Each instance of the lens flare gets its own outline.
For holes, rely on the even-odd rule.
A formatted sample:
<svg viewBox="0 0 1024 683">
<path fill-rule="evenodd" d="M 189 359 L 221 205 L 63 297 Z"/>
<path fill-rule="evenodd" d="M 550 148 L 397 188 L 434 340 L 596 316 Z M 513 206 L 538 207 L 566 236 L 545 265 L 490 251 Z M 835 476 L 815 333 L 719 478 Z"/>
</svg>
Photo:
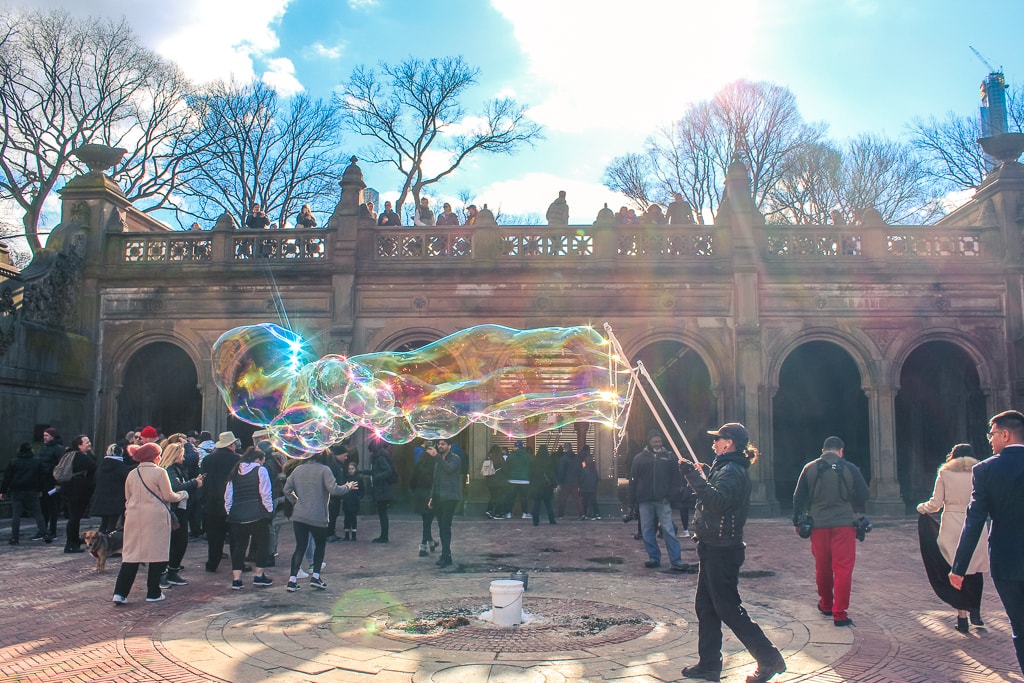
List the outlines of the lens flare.
<svg viewBox="0 0 1024 683">
<path fill-rule="evenodd" d="M 465 329 L 414 351 L 373 353 L 349 357 L 329 355 L 317 360 L 300 336 L 270 323 L 236 328 L 225 333 L 213 346 L 213 377 L 224 400 L 238 419 L 269 429 L 275 446 L 292 457 L 309 457 L 363 426 L 390 443 L 405 443 L 417 438 L 448 438 L 477 422 L 518 439 L 583 420 L 621 428 L 629 370 L 604 338 L 589 326 L 517 330 L 491 324 Z"/>
</svg>

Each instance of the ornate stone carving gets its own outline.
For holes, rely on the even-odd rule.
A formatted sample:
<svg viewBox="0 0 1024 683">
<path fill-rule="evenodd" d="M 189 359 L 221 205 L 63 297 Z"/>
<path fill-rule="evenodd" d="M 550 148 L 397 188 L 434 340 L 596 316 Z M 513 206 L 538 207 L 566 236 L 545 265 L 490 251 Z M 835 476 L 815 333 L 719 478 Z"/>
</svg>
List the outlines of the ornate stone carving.
<svg viewBox="0 0 1024 683">
<path fill-rule="evenodd" d="M 64 253 L 59 253 L 51 262 L 49 269 L 40 277 L 25 285 L 22 306 L 22 319 L 45 326 L 63 330 L 77 330 L 79 319 L 78 307 L 81 273 L 85 254 L 86 236 L 84 232 L 78 232 L 72 236 Z"/>
<path fill-rule="evenodd" d="M 109 216 L 106 227 L 106 232 L 125 232 L 127 226 L 126 211 L 119 209 L 114 209 Z"/>
<path fill-rule="evenodd" d="M 84 201 L 80 201 L 72 205 L 70 212 L 70 219 L 72 223 L 76 223 L 82 226 L 90 226 L 91 210 L 89 204 Z"/>
<path fill-rule="evenodd" d="M 429 309 L 429 298 L 422 296 L 418 296 L 413 299 L 412 304 L 413 309 L 419 311 L 423 311 Z"/>
<path fill-rule="evenodd" d="M 886 328 L 880 329 L 863 329 L 869 338 L 873 341 L 880 351 L 883 356 L 891 344 L 898 334 L 898 330 Z"/>
<path fill-rule="evenodd" d="M 4 356 L 16 338 L 16 327 L 18 320 L 18 312 L 10 285 L 4 287 L 0 292 L 0 357 Z"/>
<path fill-rule="evenodd" d="M 376 338 L 383 328 L 381 327 L 367 327 L 364 336 L 364 347 L 368 350 L 371 346 L 372 341 Z"/>
</svg>

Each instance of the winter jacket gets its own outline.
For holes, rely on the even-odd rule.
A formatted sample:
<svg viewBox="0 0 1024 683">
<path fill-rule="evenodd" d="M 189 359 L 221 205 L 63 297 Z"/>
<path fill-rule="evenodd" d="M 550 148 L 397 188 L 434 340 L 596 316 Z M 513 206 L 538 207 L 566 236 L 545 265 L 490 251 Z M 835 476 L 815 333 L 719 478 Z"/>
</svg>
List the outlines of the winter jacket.
<svg viewBox="0 0 1024 683">
<path fill-rule="evenodd" d="M 820 457 L 805 465 L 798 480 L 793 499 L 794 526 L 799 526 L 799 516 L 809 511 L 815 528 L 834 528 L 853 525 L 857 513 L 862 513 L 870 491 L 858 467 L 832 452 L 825 452 Z"/>
<path fill-rule="evenodd" d="M 917 511 L 922 514 L 942 512 L 937 542 L 940 551 L 946 562 L 952 565 L 966 517 L 966 510 L 973 492 L 972 469 L 979 461 L 971 457 L 953 458 L 939 468 L 931 498 L 917 506 Z M 970 574 L 989 571 L 989 559 L 987 549 L 983 543 L 977 543 L 966 572 Z"/>
<path fill-rule="evenodd" d="M 45 483 L 42 463 L 36 459 L 31 451 L 20 452 L 10 461 L 6 469 L 0 493 L 6 494 L 12 492 L 41 492 Z"/>
<path fill-rule="evenodd" d="M 85 453 L 76 450 L 74 457 L 72 468 L 73 475 L 71 480 L 60 484 L 61 495 L 67 500 L 80 500 L 87 501 L 92 496 L 95 485 L 95 475 L 97 464 L 91 452 Z"/>
<path fill-rule="evenodd" d="M 414 466 L 409 484 L 413 499 L 414 511 L 420 515 L 431 512 L 427 507 L 427 503 L 431 495 L 438 456 L 432 457 L 424 452 Z"/>
<path fill-rule="evenodd" d="M 432 497 L 435 503 L 445 501 L 460 501 L 462 496 L 462 480 L 461 459 L 454 451 L 450 451 L 444 456 L 438 455 L 434 476 L 434 481 L 432 489 Z"/>
<path fill-rule="evenodd" d="M 351 483 L 339 484 L 328 466 L 316 461 L 307 461 L 293 470 L 284 483 L 284 495 L 295 502 L 291 518 L 291 522 L 299 522 L 313 527 L 326 528 L 329 523 L 329 504 L 331 496 L 342 496 L 351 491 Z"/>
<path fill-rule="evenodd" d="M 537 454 L 531 459 L 529 471 L 530 491 L 531 496 L 543 496 L 556 486 L 557 475 L 555 462 L 547 452 L 546 448 L 542 447 Z"/>
<path fill-rule="evenodd" d="M 697 501 L 694 517 L 690 524 L 690 530 L 698 541 L 715 546 L 735 546 L 743 544 L 743 528 L 748 517 L 751 488 L 749 473 L 750 462 L 743 453 L 736 452 L 720 454 L 712 464 L 706 481 L 695 469 L 690 469 L 684 477 L 696 495 Z"/>
<path fill-rule="evenodd" d="M 126 480 L 133 467 L 121 457 L 108 456 L 102 459 L 96 470 L 96 483 L 92 501 L 91 512 L 92 516 L 107 516 L 120 515 L 124 513 L 126 504 L 125 489 Z"/>
<path fill-rule="evenodd" d="M 392 479 L 395 475 L 395 470 L 390 457 L 385 449 L 378 449 L 373 456 L 370 474 L 374 500 L 378 502 L 386 502 L 394 499 L 394 495 Z"/>
<path fill-rule="evenodd" d="M 122 562 L 166 562 L 169 558 L 169 547 L 171 528 L 171 518 L 168 506 L 188 497 L 186 492 L 175 493 L 171 489 L 171 485 L 166 471 L 153 463 L 143 462 L 130 473 L 125 483 L 126 503 L 122 558 Z"/>
<path fill-rule="evenodd" d="M 633 458 L 630 471 L 630 485 L 631 499 L 633 503 L 650 502 L 668 502 L 680 486 L 681 478 L 677 457 L 666 449 L 653 453 L 646 447 Z"/>
<path fill-rule="evenodd" d="M 204 484 L 204 497 L 207 503 L 204 509 L 206 515 L 222 518 L 226 516 L 226 511 L 222 502 L 227 482 L 239 460 L 239 456 L 233 451 L 227 448 L 220 448 L 213 451 L 201 461 L 200 470 L 207 475 Z"/>
<path fill-rule="evenodd" d="M 224 502 L 228 521 L 234 523 L 248 523 L 271 518 L 274 510 L 272 486 L 268 471 L 260 464 L 253 461 L 238 464 L 238 472 L 230 477 L 225 487 Z"/>
</svg>

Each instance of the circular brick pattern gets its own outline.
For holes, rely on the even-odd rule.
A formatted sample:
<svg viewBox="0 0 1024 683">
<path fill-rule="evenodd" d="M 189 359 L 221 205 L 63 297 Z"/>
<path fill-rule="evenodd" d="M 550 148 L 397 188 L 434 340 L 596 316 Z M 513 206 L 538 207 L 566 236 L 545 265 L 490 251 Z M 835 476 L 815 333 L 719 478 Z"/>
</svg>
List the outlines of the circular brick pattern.
<svg viewBox="0 0 1024 683">
<path fill-rule="evenodd" d="M 382 610 L 369 616 L 369 627 L 382 637 L 448 650 L 511 653 L 566 651 L 579 650 L 599 645 L 616 644 L 636 639 L 650 633 L 655 627 L 655 621 L 641 612 L 617 605 L 581 600 L 550 598 L 536 598 L 524 595 L 523 609 L 527 619 L 518 627 L 502 627 L 480 619 L 481 614 L 492 607 L 488 597 L 469 597 L 405 605 L 399 610 Z M 463 625 L 444 625 L 464 616 Z M 442 626 L 428 628 L 440 621 Z"/>
</svg>

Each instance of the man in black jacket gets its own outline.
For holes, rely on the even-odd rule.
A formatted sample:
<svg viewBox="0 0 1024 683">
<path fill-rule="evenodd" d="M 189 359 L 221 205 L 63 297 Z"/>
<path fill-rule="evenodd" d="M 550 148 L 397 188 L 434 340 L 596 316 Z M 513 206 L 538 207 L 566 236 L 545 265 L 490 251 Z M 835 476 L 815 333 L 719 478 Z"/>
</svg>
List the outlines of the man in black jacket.
<svg viewBox="0 0 1024 683">
<path fill-rule="evenodd" d="M 44 520 L 46 524 L 46 534 L 53 538 L 57 537 L 57 525 L 60 509 L 60 493 L 55 491 L 57 487 L 52 473 L 65 450 L 61 437 L 57 429 L 51 426 L 45 429 L 42 436 L 43 444 L 39 454 L 39 459 L 44 472 L 42 486 L 43 491 L 40 497 L 40 504 Z"/>
<path fill-rule="evenodd" d="M 714 681 L 720 681 L 722 665 L 722 623 L 726 624 L 757 661 L 757 670 L 747 678 L 747 683 L 764 683 L 787 669 L 783 657 L 743 608 L 738 591 L 738 575 L 745 558 L 743 530 L 748 514 L 751 485 L 748 470 L 757 457 L 757 450 L 749 446 L 749 436 L 745 427 L 738 423 L 727 423 L 718 430 L 707 432 L 714 437 L 713 449 L 716 455 L 706 480 L 688 460 L 679 460 L 684 477 L 697 496 L 695 517 L 691 525 L 697 543 L 697 553 L 700 565 L 695 601 L 695 611 L 698 618 L 698 664 L 682 669 L 683 677 Z"/>
<path fill-rule="evenodd" d="M 206 564 L 206 572 L 216 572 L 222 558 L 224 542 L 227 532 L 227 514 L 224 503 L 225 488 L 228 480 L 240 460 L 235 448 L 241 443 L 232 432 L 228 431 L 220 434 L 215 446 L 215 450 L 202 460 L 201 470 L 206 476 L 204 483 L 206 491 L 206 500 L 204 524 L 208 542 L 208 558 Z"/>
<path fill-rule="evenodd" d="M 22 443 L 16 456 L 8 464 L 0 490 L 0 500 L 10 499 L 12 503 L 11 545 L 19 545 L 21 516 L 26 512 L 33 516 L 37 526 L 37 533 L 31 540 L 42 540 L 47 543 L 52 543 L 53 537 L 47 533 L 46 526 L 40 507 L 39 495 L 43 485 L 44 478 L 41 464 L 35 457 L 30 443 Z"/>
<path fill-rule="evenodd" d="M 672 569 L 676 571 L 686 571 L 688 567 L 681 561 L 681 547 L 676 535 L 670 498 L 681 488 L 680 471 L 676 456 L 665 448 L 662 436 L 655 431 L 648 435 L 648 446 L 634 457 L 630 470 L 630 489 L 632 501 L 638 508 L 645 549 L 650 559 L 643 565 L 648 568 L 660 567 L 661 561 L 661 552 L 657 542 L 657 528 L 660 524 L 663 539 Z"/>
</svg>

